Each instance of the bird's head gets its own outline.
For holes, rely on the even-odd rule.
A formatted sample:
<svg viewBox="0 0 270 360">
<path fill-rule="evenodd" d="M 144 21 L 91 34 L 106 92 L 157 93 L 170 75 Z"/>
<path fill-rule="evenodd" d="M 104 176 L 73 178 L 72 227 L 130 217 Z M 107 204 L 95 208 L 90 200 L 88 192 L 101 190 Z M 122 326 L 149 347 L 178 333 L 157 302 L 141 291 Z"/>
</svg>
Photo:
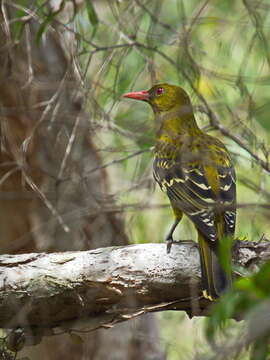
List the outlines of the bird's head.
<svg viewBox="0 0 270 360">
<path fill-rule="evenodd" d="M 191 108 L 191 105 L 188 94 L 180 87 L 172 85 L 166 83 L 162 83 L 153 86 L 150 90 L 144 91 L 140 91 L 127 93 L 122 96 L 133 99 L 138 100 L 144 101 L 150 104 L 154 111 L 160 113 L 169 111 L 180 107 L 185 112 L 186 107 L 186 112 L 190 112 Z"/>
</svg>

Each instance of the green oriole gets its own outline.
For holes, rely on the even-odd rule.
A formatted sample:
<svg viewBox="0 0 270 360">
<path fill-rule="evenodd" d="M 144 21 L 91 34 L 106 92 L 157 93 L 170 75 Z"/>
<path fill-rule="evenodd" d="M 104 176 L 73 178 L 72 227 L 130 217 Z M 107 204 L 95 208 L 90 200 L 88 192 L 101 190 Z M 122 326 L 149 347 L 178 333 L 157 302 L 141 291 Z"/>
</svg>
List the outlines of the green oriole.
<svg viewBox="0 0 270 360">
<path fill-rule="evenodd" d="M 230 272 L 225 272 L 219 261 L 218 252 L 220 242 L 224 239 L 232 238 L 235 230 L 236 212 L 236 180 L 234 168 L 228 151 L 221 141 L 203 132 L 197 125 L 189 97 L 183 89 L 177 86 L 166 84 L 159 84 L 154 86 L 148 91 L 142 91 L 127 93 L 124 97 L 145 101 L 150 104 L 155 114 L 155 118 L 158 124 L 157 140 L 155 148 L 154 169 L 154 177 L 160 186 L 168 195 L 175 216 L 175 220 L 167 237 L 167 249 L 169 253 L 173 239 L 173 233 L 184 213 L 192 220 L 198 232 L 198 241 L 200 251 L 203 295 L 211 300 L 218 298 L 222 292 L 231 286 L 232 277 Z"/>
</svg>

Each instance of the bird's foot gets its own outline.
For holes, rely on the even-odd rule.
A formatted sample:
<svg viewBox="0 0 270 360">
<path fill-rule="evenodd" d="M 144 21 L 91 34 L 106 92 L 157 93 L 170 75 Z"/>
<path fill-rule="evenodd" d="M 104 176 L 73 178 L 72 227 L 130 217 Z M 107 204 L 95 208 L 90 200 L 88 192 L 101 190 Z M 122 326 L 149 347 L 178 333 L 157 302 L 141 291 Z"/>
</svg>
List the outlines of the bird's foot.
<svg viewBox="0 0 270 360">
<path fill-rule="evenodd" d="M 179 241 L 173 240 L 173 239 L 171 236 L 170 238 L 166 238 L 167 248 L 167 254 L 169 254 L 171 250 L 172 244 L 178 244 L 181 242 Z"/>
<path fill-rule="evenodd" d="M 197 242 L 196 244 L 193 240 L 173 240 L 173 238 L 166 238 L 167 248 L 167 253 L 169 254 L 171 250 L 172 244 L 191 244 L 197 246 Z"/>
</svg>

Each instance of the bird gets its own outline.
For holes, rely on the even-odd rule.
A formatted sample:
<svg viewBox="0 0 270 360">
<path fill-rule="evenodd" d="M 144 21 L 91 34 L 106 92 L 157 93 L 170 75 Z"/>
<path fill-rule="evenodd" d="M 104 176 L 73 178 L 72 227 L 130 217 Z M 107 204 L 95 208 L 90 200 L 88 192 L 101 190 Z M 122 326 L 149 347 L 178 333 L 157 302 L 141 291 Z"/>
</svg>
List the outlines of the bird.
<svg viewBox="0 0 270 360">
<path fill-rule="evenodd" d="M 234 166 L 229 152 L 223 143 L 215 137 L 211 136 L 198 127 L 189 95 L 182 87 L 165 83 L 161 83 L 153 86 L 150 90 L 146 90 L 126 93 L 122 97 L 143 101 L 150 105 L 154 113 L 157 126 L 156 141 L 154 149 L 153 174 L 154 178 L 161 188 L 168 196 L 174 215 L 174 221 L 166 238 L 167 244 L 167 253 L 170 253 L 171 247 L 174 242 L 173 234 L 184 213 L 193 222 L 198 234 L 198 242 L 200 257 L 202 281 L 202 295 L 210 301 L 215 301 L 227 290 L 232 287 L 231 252 L 231 245 L 227 246 L 228 268 L 221 263 L 220 250 L 222 242 L 226 244 L 232 244 L 234 238 L 236 218 L 236 176 Z"/>
</svg>

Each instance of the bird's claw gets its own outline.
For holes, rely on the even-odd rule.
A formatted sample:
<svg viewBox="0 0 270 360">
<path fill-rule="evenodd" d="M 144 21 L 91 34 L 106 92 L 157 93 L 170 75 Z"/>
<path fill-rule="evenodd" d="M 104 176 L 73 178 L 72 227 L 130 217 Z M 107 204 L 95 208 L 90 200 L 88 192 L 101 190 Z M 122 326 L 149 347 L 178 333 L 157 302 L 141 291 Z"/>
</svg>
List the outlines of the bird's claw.
<svg viewBox="0 0 270 360">
<path fill-rule="evenodd" d="M 176 241 L 172 239 L 174 238 L 168 238 L 166 239 L 167 247 L 167 254 L 169 254 L 171 250 L 172 244 L 176 244 L 180 243 L 180 241 Z"/>
<path fill-rule="evenodd" d="M 171 250 L 172 242 L 173 244 L 173 240 L 171 237 L 170 239 L 166 239 L 167 247 L 167 254 L 169 254 Z"/>
</svg>

